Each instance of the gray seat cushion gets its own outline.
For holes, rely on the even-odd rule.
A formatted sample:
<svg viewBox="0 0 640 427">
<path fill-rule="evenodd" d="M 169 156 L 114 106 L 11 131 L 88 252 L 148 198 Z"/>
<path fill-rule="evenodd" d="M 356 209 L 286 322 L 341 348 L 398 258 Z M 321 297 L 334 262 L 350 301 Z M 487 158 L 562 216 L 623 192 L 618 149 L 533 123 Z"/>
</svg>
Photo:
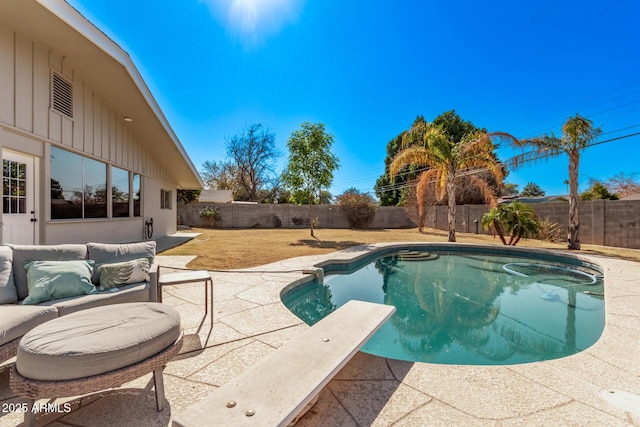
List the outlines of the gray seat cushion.
<svg viewBox="0 0 640 427">
<path fill-rule="evenodd" d="M 83 244 L 62 244 L 60 245 L 8 245 L 13 251 L 13 264 L 14 280 L 18 295 L 18 299 L 22 300 L 28 295 L 27 274 L 24 263 L 28 261 L 56 261 L 79 260 L 87 259 L 87 246 Z"/>
<path fill-rule="evenodd" d="M 18 301 L 17 295 L 17 291 L 15 286 L 12 272 L 13 254 L 11 248 L 4 246 L 0 246 L 0 304 L 14 303 Z"/>
<path fill-rule="evenodd" d="M 127 303 L 99 307 L 80 311 L 45 323 L 33 329 L 24 336 L 19 344 L 16 365 L 17 371 L 26 378 L 51 381 L 67 380 L 84 378 L 108 372 L 132 365 L 156 354 L 170 346 L 177 340 L 181 332 L 179 313 L 172 307 L 157 303 Z"/>
<path fill-rule="evenodd" d="M 22 336 L 35 327 L 41 324 L 58 317 L 58 313 L 56 307 L 34 306 L 30 306 L 11 304 L 0 305 L 0 346 Z"/>
<path fill-rule="evenodd" d="M 83 296 L 52 300 L 39 303 L 42 305 L 52 306 L 56 308 L 60 316 L 65 316 L 71 313 L 91 308 L 103 306 L 109 304 L 117 304 L 133 302 L 146 302 L 150 301 L 149 289 L 150 285 L 148 281 L 134 284 L 122 286 L 115 291 L 106 291 Z"/>
</svg>

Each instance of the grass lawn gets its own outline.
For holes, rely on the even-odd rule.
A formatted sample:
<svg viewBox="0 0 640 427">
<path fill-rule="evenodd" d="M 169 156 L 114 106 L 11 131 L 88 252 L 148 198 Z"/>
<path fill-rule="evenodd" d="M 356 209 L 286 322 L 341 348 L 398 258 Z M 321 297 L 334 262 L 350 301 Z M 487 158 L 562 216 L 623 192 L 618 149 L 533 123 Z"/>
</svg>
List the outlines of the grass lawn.
<svg viewBox="0 0 640 427">
<path fill-rule="evenodd" d="M 197 255 L 196 259 L 189 264 L 189 268 L 198 269 L 221 270 L 247 268 L 299 256 L 324 254 L 357 245 L 381 242 L 447 242 L 447 231 L 428 229 L 421 234 L 415 229 L 387 229 L 365 230 L 319 229 L 315 231 L 317 239 L 311 238 L 308 229 L 207 229 L 195 228 L 191 230 L 203 234 L 178 247 L 162 252 L 162 255 Z M 609 247 L 583 244 L 581 251 L 568 251 L 565 244 L 557 244 L 549 242 L 528 239 L 520 241 L 517 246 L 556 249 L 574 253 L 595 254 L 613 256 L 640 262 L 640 250 Z M 456 232 L 457 242 L 501 245 L 500 239 L 490 236 Z"/>
</svg>

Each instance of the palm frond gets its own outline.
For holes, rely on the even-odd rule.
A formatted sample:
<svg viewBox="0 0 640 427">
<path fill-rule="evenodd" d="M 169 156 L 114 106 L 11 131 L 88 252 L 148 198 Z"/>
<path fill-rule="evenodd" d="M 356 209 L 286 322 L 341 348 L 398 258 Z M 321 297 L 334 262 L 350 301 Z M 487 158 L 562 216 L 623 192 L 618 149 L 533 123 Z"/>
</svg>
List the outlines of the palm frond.
<svg viewBox="0 0 640 427">
<path fill-rule="evenodd" d="M 389 174 L 393 181 L 395 177 L 401 169 L 409 165 L 424 166 L 431 166 L 433 162 L 432 153 L 423 146 L 410 146 L 398 152 L 389 166 Z"/>
<path fill-rule="evenodd" d="M 474 185 L 480 190 L 485 201 L 492 207 L 497 206 L 497 200 L 493 190 L 489 185 L 487 181 L 477 176 L 471 175 L 469 178 Z"/>
</svg>

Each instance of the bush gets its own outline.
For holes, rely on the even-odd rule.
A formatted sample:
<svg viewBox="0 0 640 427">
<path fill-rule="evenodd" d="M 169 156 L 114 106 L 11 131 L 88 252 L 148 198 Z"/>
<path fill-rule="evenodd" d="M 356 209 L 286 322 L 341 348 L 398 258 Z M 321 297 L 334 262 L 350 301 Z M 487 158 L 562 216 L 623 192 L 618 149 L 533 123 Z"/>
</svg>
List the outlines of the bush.
<svg viewBox="0 0 640 427">
<path fill-rule="evenodd" d="M 369 227 L 372 223 L 374 219 L 376 211 L 376 204 L 373 198 L 367 194 L 363 194 L 355 192 L 348 192 L 337 197 L 338 204 L 341 205 L 346 215 L 351 227 L 355 229 Z"/>
<path fill-rule="evenodd" d="M 200 217 L 210 226 L 215 226 L 219 223 L 222 222 L 222 218 L 219 212 L 219 208 L 215 207 L 207 206 L 199 212 Z"/>
</svg>

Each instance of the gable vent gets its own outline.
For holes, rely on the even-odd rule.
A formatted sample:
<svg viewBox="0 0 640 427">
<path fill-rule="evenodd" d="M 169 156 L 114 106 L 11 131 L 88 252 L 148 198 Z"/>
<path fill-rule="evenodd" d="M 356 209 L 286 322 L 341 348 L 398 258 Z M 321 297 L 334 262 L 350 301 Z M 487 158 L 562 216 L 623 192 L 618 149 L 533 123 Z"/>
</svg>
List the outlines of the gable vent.
<svg viewBox="0 0 640 427">
<path fill-rule="evenodd" d="M 52 104 L 53 110 L 65 115 L 70 118 L 73 118 L 73 107 L 72 84 L 55 73 L 52 74 Z"/>
</svg>

